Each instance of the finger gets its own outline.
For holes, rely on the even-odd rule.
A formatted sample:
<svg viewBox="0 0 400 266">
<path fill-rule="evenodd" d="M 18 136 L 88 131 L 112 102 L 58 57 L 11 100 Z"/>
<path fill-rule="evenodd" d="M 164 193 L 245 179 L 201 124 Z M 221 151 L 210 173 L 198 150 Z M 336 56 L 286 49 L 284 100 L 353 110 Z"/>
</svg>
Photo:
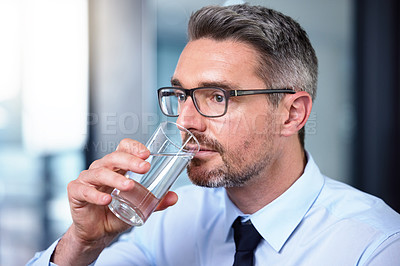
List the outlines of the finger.
<svg viewBox="0 0 400 266">
<path fill-rule="evenodd" d="M 164 197 L 160 202 L 156 209 L 156 211 L 164 210 L 165 209 L 176 204 L 178 200 L 178 197 L 176 193 L 171 191 L 168 191 L 166 195 Z"/>
<path fill-rule="evenodd" d="M 108 168 L 114 171 L 119 172 L 125 171 L 129 170 L 136 173 L 143 174 L 147 172 L 150 168 L 150 164 L 143 159 L 135 155 L 120 151 L 116 151 L 111 153 L 104 156 L 103 158 L 92 163 L 89 169 L 102 168 Z"/>
<path fill-rule="evenodd" d="M 145 145 L 137 141 L 128 138 L 124 138 L 126 139 L 121 140 L 116 150 L 124 152 L 135 155 L 143 159 L 149 158 L 150 152 Z"/>
<path fill-rule="evenodd" d="M 122 175 L 107 168 L 97 168 L 93 169 L 87 170 L 81 172 L 80 176 L 76 180 L 84 185 L 95 187 L 102 190 L 102 192 L 111 192 L 112 188 L 116 188 L 122 191 L 126 191 L 132 189 L 134 185 L 134 181 Z M 104 189 L 105 186 L 111 189 Z"/>
<path fill-rule="evenodd" d="M 68 184 L 68 196 L 70 200 L 71 204 L 78 205 L 89 203 L 97 205 L 106 205 L 110 203 L 111 201 L 111 195 L 107 194 L 108 193 L 101 192 L 94 187 L 86 185 L 82 183 L 74 181 L 73 181 Z"/>
</svg>

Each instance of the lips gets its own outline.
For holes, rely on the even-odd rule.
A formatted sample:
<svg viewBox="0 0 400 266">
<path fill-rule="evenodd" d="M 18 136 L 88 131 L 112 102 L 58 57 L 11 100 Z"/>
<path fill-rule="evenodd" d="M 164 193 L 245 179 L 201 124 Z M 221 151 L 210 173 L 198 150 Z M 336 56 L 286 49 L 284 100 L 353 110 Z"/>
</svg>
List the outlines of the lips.
<svg viewBox="0 0 400 266">
<path fill-rule="evenodd" d="M 216 151 L 214 149 L 209 147 L 200 145 L 200 151 Z"/>
<path fill-rule="evenodd" d="M 217 151 L 211 148 L 207 147 L 201 146 L 199 151 L 194 157 L 194 158 L 201 159 L 205 159 L 209 157 L 214 156 L 219 153 Z"/>
<path fill-rule="evenodd" d="M 190 152 L 193 151 L 197 151 L 198 149 L 197 145 L 188 144 L 183 148 L 186 150 Z"/>
<path fill-rule="evenodd" d="M 200 146 L 199 152 L 216 152 L 216 150 L 208 147 L 202 146 Z M 191 145 L 190 144 L 186 145 L 185 149 L 191 151 L 197 150 L 197 147 L 195 145 Z"/>
<path fill-rule="evenodd" d="M 224 152 L 224 150 L 221 144 L 215 139 L 209 137 L 204 134 L 196 133 L 197 132 L 192 132 L 198 141 L 199 145 L 200 143 L 200 148 L 195 157 L 196 158 L 204 157 L 213 156 L 217 154 L 221 154 L 221 156 Z M 194 148 L 198 145 L 194 145 L 194 143 L 190 142 L 186 144 L 186 149 L 191 150 L 197 150 Z"/>
</svg>

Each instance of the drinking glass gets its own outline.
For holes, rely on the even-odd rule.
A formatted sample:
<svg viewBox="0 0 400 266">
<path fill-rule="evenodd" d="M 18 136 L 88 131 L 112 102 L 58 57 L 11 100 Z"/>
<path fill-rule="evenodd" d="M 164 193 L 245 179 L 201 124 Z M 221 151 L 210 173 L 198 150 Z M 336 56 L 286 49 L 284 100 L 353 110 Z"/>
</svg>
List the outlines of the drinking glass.
<svg viewBox="0 0 400 266">
<path fill-rule="evenodd" d="M 112 200 L 108 207 L 115 215 L 123 221 L 133 226 L 138 226 L 143 225 L 176 180 L 179 175 L 186 167 L 190 161 L 199 150 L 200 146 L 198 141 L 192 133 L 183 127 L 173 122 L 165 121 L 160 124 L 146 144 L 146 146 L 150 151 L 150 155 L 147 160 L 151 165 L 150 171 L 143 175 L 128 171 L 125 176 L 135 181 L 135 185 L 133 189 L 129 191 L 121 191 L 115 188 L 111 194 Z"/>
</svg>

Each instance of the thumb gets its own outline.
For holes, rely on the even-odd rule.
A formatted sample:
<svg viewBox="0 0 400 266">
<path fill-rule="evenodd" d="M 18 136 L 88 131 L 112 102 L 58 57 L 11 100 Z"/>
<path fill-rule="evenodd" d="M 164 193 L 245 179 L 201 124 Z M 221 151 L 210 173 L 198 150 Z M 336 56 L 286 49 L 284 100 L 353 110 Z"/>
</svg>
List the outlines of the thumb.
<svg viewBox="0 0 400 266">
<path fill-rule="evenodd" d="M 178 197 L 176 193 L 171 191 L 168 191 L 167 193 L 160 202 L 156 209 L 156 211 L 164 210 L 165 209 L 171 206 L 175 205 L 178 200 Z"/>
</svg>

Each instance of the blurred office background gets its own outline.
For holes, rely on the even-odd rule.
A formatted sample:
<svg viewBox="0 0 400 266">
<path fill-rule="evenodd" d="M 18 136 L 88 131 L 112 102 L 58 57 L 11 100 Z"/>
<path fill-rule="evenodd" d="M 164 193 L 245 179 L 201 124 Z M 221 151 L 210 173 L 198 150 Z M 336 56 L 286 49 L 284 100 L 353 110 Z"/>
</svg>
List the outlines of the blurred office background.
<svg viewBox="0 0 400 266">
<path fill-rule="evenodd" d="M 186 25 L 191 12 L 205 5 L 237 3 L 242 1 L 208 0 L 202 1 L 162 0 L 0 0 L 0 265 L 24 265 L 37 251 L 45 248 L 62 234 L 71 222 L 66 192 L 67 183 L 75 178 L 94 160 L 114 150 L 122 138 L 129 137 L 143 142 L 163 118 L 158 110 L 155 91 L 158 87 L 168 85 L 180 53 L 186 43 Z M 306 145 L 325 174 L 381 197 L 396 210 L 400 212 L 400 197 L 396 191 L 400 186 L 397 164 L 400 149 L 399 38 L 399 5 L 397 0 L 376 1 L 372 0 L 255 0 L 248 3 L 269 6 L 293 17 L 306 29 L 316 50 L 320 65 L 318 93 L 311 117 L 306 127 Z M 176 186 L 188 183 L 187 177 L 182 175 Z"/>
</svg>

